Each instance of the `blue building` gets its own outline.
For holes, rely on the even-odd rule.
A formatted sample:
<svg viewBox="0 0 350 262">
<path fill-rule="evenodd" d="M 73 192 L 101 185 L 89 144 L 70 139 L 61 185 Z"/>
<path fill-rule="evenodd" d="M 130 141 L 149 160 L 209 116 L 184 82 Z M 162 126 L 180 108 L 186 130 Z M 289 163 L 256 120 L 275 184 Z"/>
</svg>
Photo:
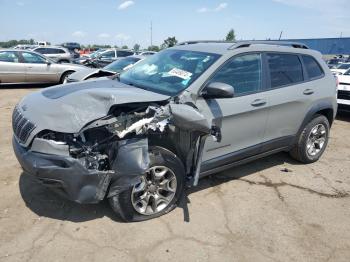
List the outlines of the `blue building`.
<svg viewBox="0 0 350 262">
<path fill-rule="evenodd" d="M 346 37 L 342 38 L 335 38 L 303 39 L 284 39 L 280 41 L 287 41 L 300 42 L 306 44 L 309 48 L 314 49 L 320 52 L 324 55 L 337 55 L 341 54 L 350 55 L 350 37 Z"/>
</svg>

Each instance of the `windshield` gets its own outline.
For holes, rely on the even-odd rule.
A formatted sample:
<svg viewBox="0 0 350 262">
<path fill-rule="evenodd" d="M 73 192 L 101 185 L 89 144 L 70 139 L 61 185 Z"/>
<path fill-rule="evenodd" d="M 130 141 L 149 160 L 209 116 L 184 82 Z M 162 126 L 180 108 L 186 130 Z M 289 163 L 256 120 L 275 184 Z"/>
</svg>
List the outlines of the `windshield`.
<svg viewBox="0 0 350 262">
<path fill-rule="evenodd" d="M 338 66 L 337 69 L 349 69 L 350 68 L 350 64 L 342 64 Z"/>
<path fill-rule="evenodd" d="M 90 54 L 91 59 L 92 58 L 95 58 L 101 53 L 105 51 L 105 49 L 100 49 Z"/>
<path fill-rule="evenodd" d="M 337 64 L 338 62 L 338 60 L 336 59 L 330 59 L 328 62 L 328 64 Z"/>
<path fill-rule="evenodd" d="M 346 71 L 343 75 L 350 75 L 350 69 Z"/>
<path fill-rule="evenodd" d="M 128 57 L 116 61 L 104 67 L 104 69 L 118 73 L 128 69 L 134 64 L 138 61 L 140 60 L 140 58 L 134 57 Z"/>
<path fill-rule="evenodd" d="M 121 82 L 155 92 L 171 96 L 175 95 L 185 89 L 214 63 L 221 55 L 216 54 L 183 50 L 177 50 L 171 49 L 169 50 L 165 50 L 147 58 L 135 65 L 130 69 L 121 74 L 120 79 Z"/>
</svg>

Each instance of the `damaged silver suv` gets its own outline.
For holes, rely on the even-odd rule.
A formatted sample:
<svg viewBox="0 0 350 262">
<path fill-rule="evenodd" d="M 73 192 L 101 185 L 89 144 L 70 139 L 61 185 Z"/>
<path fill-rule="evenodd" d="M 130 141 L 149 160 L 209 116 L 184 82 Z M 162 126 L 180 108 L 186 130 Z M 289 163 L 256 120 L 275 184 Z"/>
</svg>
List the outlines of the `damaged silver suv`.
<svg viewBox="0 0 350 262">
<path fill-rule="evenodd" d="M 175 207 L 186 186 L 196 186 L 200 177 L 221 171 L 230 167 L 281 151 L 289 151 L 294 158 L 303 163 L 311 163 L 318 160 L 327 146 L 329 131 L 337 110 L 336 91 L 336 81 L 318 52 L 310 50 L 302 44 L 278 42 L 245 42 L 229 43 L 192 41 L 180 44 L 149 57 L 115 78 L 68 84 L 37 91 L 25 97 L 15 108 L 13 113 L 14 151 L 23 169 L 42 183 L 71 200 L 81 203 L 96 203 L 107 197 L 113 209 L 125 221 L 141 221 L 165 214 Z"/>
</svg>

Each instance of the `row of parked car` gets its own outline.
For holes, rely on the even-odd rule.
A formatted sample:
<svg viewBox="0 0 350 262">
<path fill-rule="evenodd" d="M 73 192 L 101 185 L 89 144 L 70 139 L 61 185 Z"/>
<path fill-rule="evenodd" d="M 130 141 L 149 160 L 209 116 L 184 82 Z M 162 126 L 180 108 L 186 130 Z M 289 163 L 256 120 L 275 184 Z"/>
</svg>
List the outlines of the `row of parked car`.
<svg viewBox="0 0 350 262">
<path fill-rule="evenodd" d="M 114 49 L 102 49 L 90 54 L 78 58 L 67 48 L 59 46 L 39 46 L 32 50 L 24 49 L 18 49 L 0 50 L 0 84 L 53 84 L 79 81 L 104 76 L 110 76 L 123 71 L 129 68 L 139 61 L 150 55 L 152 55 L 156 52 L 144 52 L 137 55 L 133 52 L 128 50 Z"/>
</svg>

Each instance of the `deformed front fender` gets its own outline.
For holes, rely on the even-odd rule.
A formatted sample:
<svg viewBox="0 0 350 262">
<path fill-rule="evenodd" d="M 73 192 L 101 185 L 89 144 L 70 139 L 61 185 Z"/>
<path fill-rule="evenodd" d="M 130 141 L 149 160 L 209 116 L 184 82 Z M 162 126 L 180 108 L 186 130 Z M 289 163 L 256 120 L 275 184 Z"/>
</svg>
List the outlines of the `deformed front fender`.
<svg viewBox="0 0 350 262">
<path fill-rule="evenodd" d="M 148 170 L 150 162 L 149 156 L 148 143 L 148 138 L 132 138 L 134 139 L 129 139 L 118 141 L 117 145 L 114 148 L 114 154 L 116 154 L 113 163 L 112 161 L 111 169 L 115 171 L 115 175 L 112 179 L 107 197 L 111 197 L 124 190 L 139 183 L 142 175 Z"/>
</svg>

